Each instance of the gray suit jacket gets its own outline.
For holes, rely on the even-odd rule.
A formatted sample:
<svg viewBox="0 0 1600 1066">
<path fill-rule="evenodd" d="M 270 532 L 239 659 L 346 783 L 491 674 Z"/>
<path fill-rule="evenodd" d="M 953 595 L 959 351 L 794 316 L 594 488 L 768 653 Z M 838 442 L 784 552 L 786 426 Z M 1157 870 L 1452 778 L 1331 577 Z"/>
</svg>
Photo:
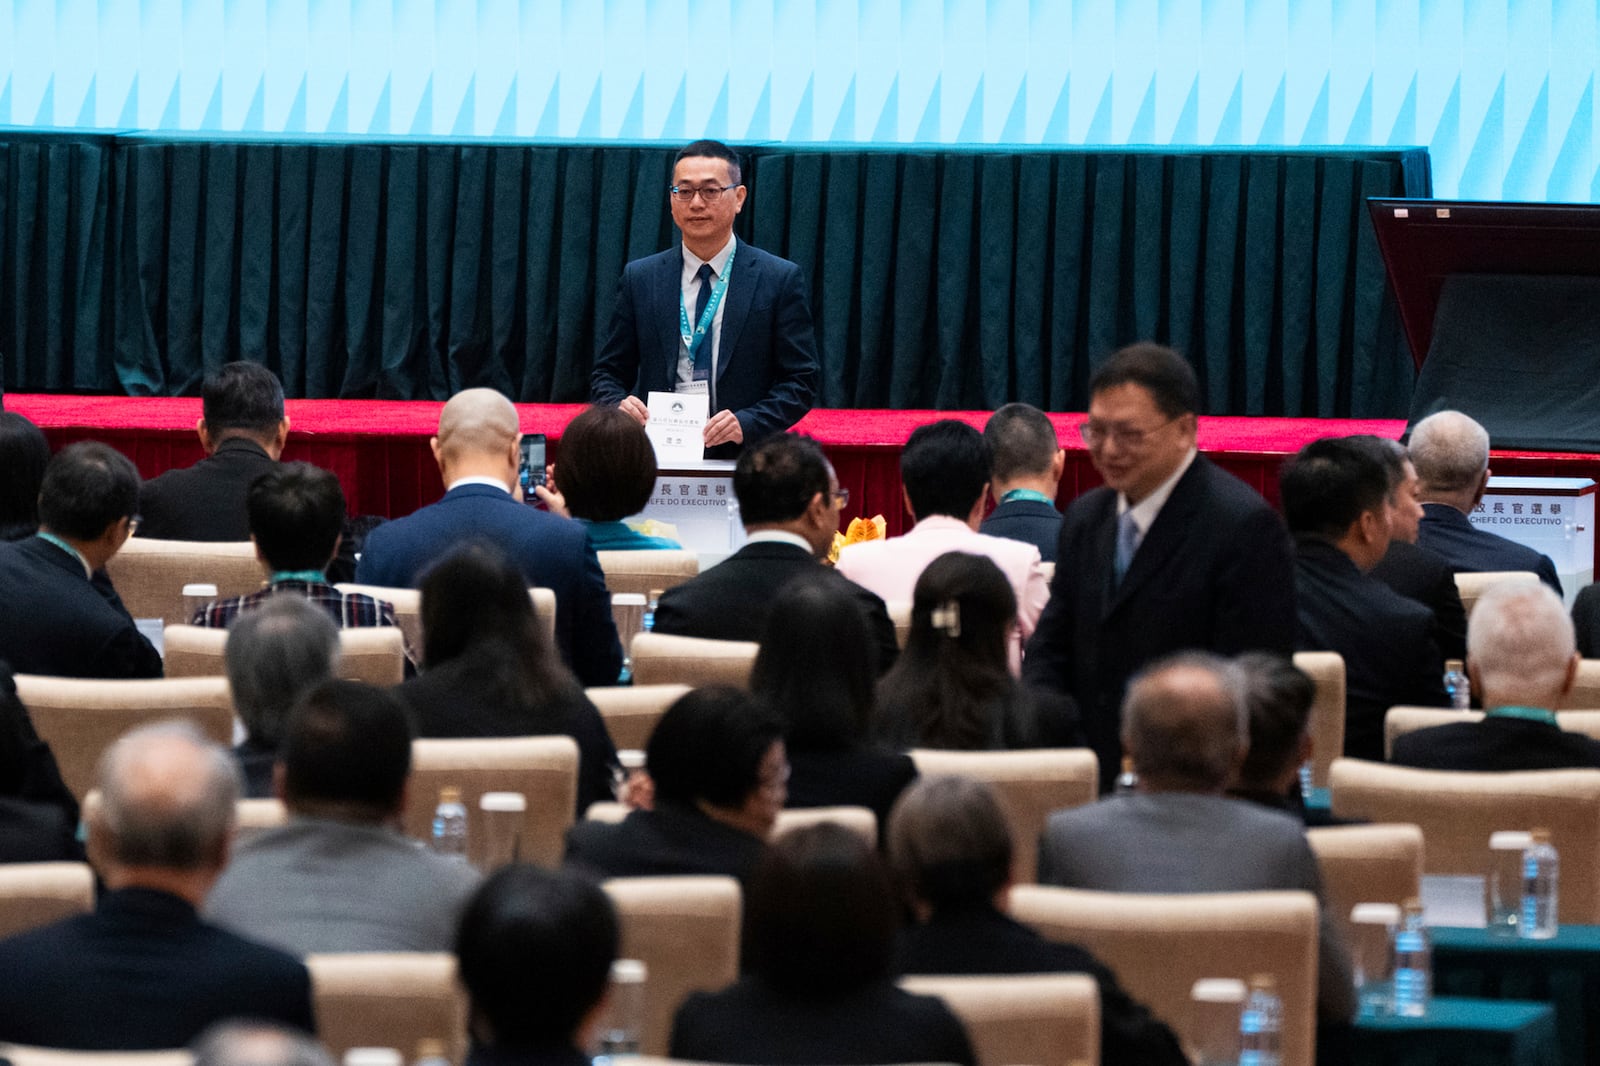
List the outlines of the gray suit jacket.
<svg viewBox="0 0 1600 1066">
<path fill-rule="evenodd" d="M 1186 793 L 1162 793 L 1112 797 L 1088 806 L 1057 812 L 1050 817 L 1040 844 L 1039 883 L 1094 890 L 1152 893 L 1183 893 L 1282 890 L 1306 890 L 1323 899 L 1319 870 L 1300 823 L 1287 815 L 1232 798 Z M 1349 1021 L 1355 1006 L 1349 954 L 1337 927 L 1324 908 L 1320 920 L 1318 1015 L 1324 1020 Z"/>
</svg>

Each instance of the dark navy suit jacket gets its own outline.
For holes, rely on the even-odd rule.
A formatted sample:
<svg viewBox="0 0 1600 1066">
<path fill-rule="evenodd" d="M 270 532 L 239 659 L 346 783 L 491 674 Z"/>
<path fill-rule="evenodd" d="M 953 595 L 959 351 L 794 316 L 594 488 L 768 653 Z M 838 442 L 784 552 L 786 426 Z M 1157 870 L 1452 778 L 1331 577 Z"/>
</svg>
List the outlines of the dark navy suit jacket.
<svg viewBox="0 0 1600 1066">
<path fill-rule="evenodd" d="M 623 659 L 602 571 L 582 525 L 516 501 L 508 492 L 488 485 L 468 484 L 450 491 L 438 502 L 376 528 L 368 535 L 356 574 L 357 583 L 414 589 L 429 565 L 465 543 L 478 539 L 496 546 L 521 568 L 528 585 L 553 589 L 557 600 L 556 643 L 563 657 L 585 686 L 616 684 Z"/>
<path fill-rule="evenodd" d="M 710 413 L 730 409 L 739 420 L 746 445 L 791 427 L 812 407 L 818 369 L 814 330 L 801 269 L 795 264 L 765 252 L 741 240 L 737 246 L 723 310 L 717 372 L 710 394 Z M 594 403 L 615 404 L 631 393 L 643 400 L 650 391 L 675 391 L 681 342 L 679 335 L 683 261 L 681 245 L 628 264 L 620 281 L 609 333 L 597 357 L 592 377 L 591 398 Z M 736 458 L 739 445 L 724 445 L 706 452 L 708 458 Z"/>
<path fill-rule="evenodd" d="M 1418 545 L 1442 556 L 1454 572 L 1527 571 L 1534 573 L 1559 596 L 1563 593 L 1552 559 L 1540 552 L 1472 525 L 1468 517 L 1452 505 L 1440 503 L 1426 503 L 1419 529 Z"/>
<path fill-rule="evenodd" d="M 109 583 L 91 582 L 77 559 L 43 539 L 32 537 L 17 542 L 0 544 L 0 604 L 4 605 L 5 622 L 0 625 L 0 659 L 6 660 L 17 673 L 108 679 L 161 678 L 162 658 L 141 633 Z"/>
<path fill-rule="evenodd" d="M 998 505 L 982 522 L 979 532 L 1032 544 L 1040 549 L 1041 561 L 1056 562 L 1060 530 L 1063 519 L 1062 514 L 1051 504 L 1033 500 L 1013 500 Z"/>
</svg>

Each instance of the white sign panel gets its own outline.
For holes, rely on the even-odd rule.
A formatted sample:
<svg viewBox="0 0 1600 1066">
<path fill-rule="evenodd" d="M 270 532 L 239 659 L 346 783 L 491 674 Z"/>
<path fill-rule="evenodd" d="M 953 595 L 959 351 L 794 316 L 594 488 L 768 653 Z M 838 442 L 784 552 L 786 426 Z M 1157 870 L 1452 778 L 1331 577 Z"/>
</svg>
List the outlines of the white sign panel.
<svg viewBox="0 0 1600 1066">
<path fill-rule="evenodd" d="M 699 462 L 704 456 L 704 428 L 709 416 L 709 396 L 705 393 L 650 392 L 647 399 L 648 417 L 645 427 L 654 449 L 658 465 L 664 468 Z"/>
<path fill-rule="evenodd" d="M 1593 579 L 1594 555 L 1595 481 L 1585 478 L 1491 477 L 1485 496 L 1469 517 L 1474 527 L 1499 535 L 1549 556 L 1554 563 L 1569 605 L 1579 589 Z"/>
</svg>

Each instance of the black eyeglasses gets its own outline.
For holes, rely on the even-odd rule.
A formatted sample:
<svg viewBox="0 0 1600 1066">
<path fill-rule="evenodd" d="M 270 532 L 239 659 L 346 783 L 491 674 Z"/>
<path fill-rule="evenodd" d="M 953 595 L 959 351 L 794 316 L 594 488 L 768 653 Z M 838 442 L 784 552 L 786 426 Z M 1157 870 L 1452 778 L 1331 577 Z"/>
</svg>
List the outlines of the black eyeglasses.
<svg viewBox="0 0 1600 1066">
<path fill-rule="evenodd" d="M 1106 424 L 1088 421 L 1079 425 L 1079 433 L 1086 445 L 1091 448 L 1096 448 L 1107 441 L 1114 441 L 1119 447 L 1130 450 L 1137 450 L 1147 443 L 1151 436 L 1180 419 L 1181 415 L 1170 418 L 1155 426 L 1148 429 L 1141 429 L 1119 424 Z"/>
<path fill-rule="evenodd" d="M 739 184 L 735 183 L 726 186 L 690 187 L 683 187 L 675 185 L 669 187 L 669 194 L 680 203 L 690 203 L 697 195 L 708 205 L 716 203 L 725 192 L 738 188 Z"/>
</svg>

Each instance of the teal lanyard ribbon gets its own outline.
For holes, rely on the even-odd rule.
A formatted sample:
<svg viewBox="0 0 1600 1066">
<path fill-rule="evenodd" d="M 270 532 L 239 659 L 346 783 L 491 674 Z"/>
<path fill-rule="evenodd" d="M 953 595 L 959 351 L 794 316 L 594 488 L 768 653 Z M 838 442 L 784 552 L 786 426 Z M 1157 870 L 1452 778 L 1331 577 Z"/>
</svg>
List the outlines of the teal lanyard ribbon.
<svg viewBox="0 0 1600 1066">
<path fill-rule="evenodd" d="M 1487 717 L 1510 718 L 1538 722 L 1559 728 L 1558 719 L 1554 712 L 1546 709 L 1518 706 L 1505 706 L 1493 708 L 1485 712 Z"/>
<path fill-rule="evenodd" d="M 680 295 L 680 336 L 694 365 L 694 379 L 698 381 L 710 379 L 711 360 L 709 356 L 702 362 L 700 352 L 704 348 L 717 312 L 726 292 L 731 275 L 737 248 L 736 243 L 711 289 L 711 295 L 697 325 L 691 330 L 687 306 Z"/>
<path fill-rule="evenodd" d="M 1004 493 L 999 501 L 1001 505 L 1016 501 L 1038 502 L 1053 505 L 1054 501 L 1044 493 L 1034 490 L 1023 488 L 1017 488 Z"/>
<path fill-rule="evenodd" d="M 324 572 L 315 570 L 300 570 L 296 571 L 275 571 L 270 575 L 269 584 L 276 584 L 287 581 L 298 581 L 308 583 L 326 583 L 326 577 Z"/>
<path fill-rule="evenodd" d="M 75 559 L 82 566 L 86 573 L 90 570 L 86 560 L 78 551 L 60 537 L 48 532 L 38 532 L 37 537 L 57 547 Z"/>
</svg>

